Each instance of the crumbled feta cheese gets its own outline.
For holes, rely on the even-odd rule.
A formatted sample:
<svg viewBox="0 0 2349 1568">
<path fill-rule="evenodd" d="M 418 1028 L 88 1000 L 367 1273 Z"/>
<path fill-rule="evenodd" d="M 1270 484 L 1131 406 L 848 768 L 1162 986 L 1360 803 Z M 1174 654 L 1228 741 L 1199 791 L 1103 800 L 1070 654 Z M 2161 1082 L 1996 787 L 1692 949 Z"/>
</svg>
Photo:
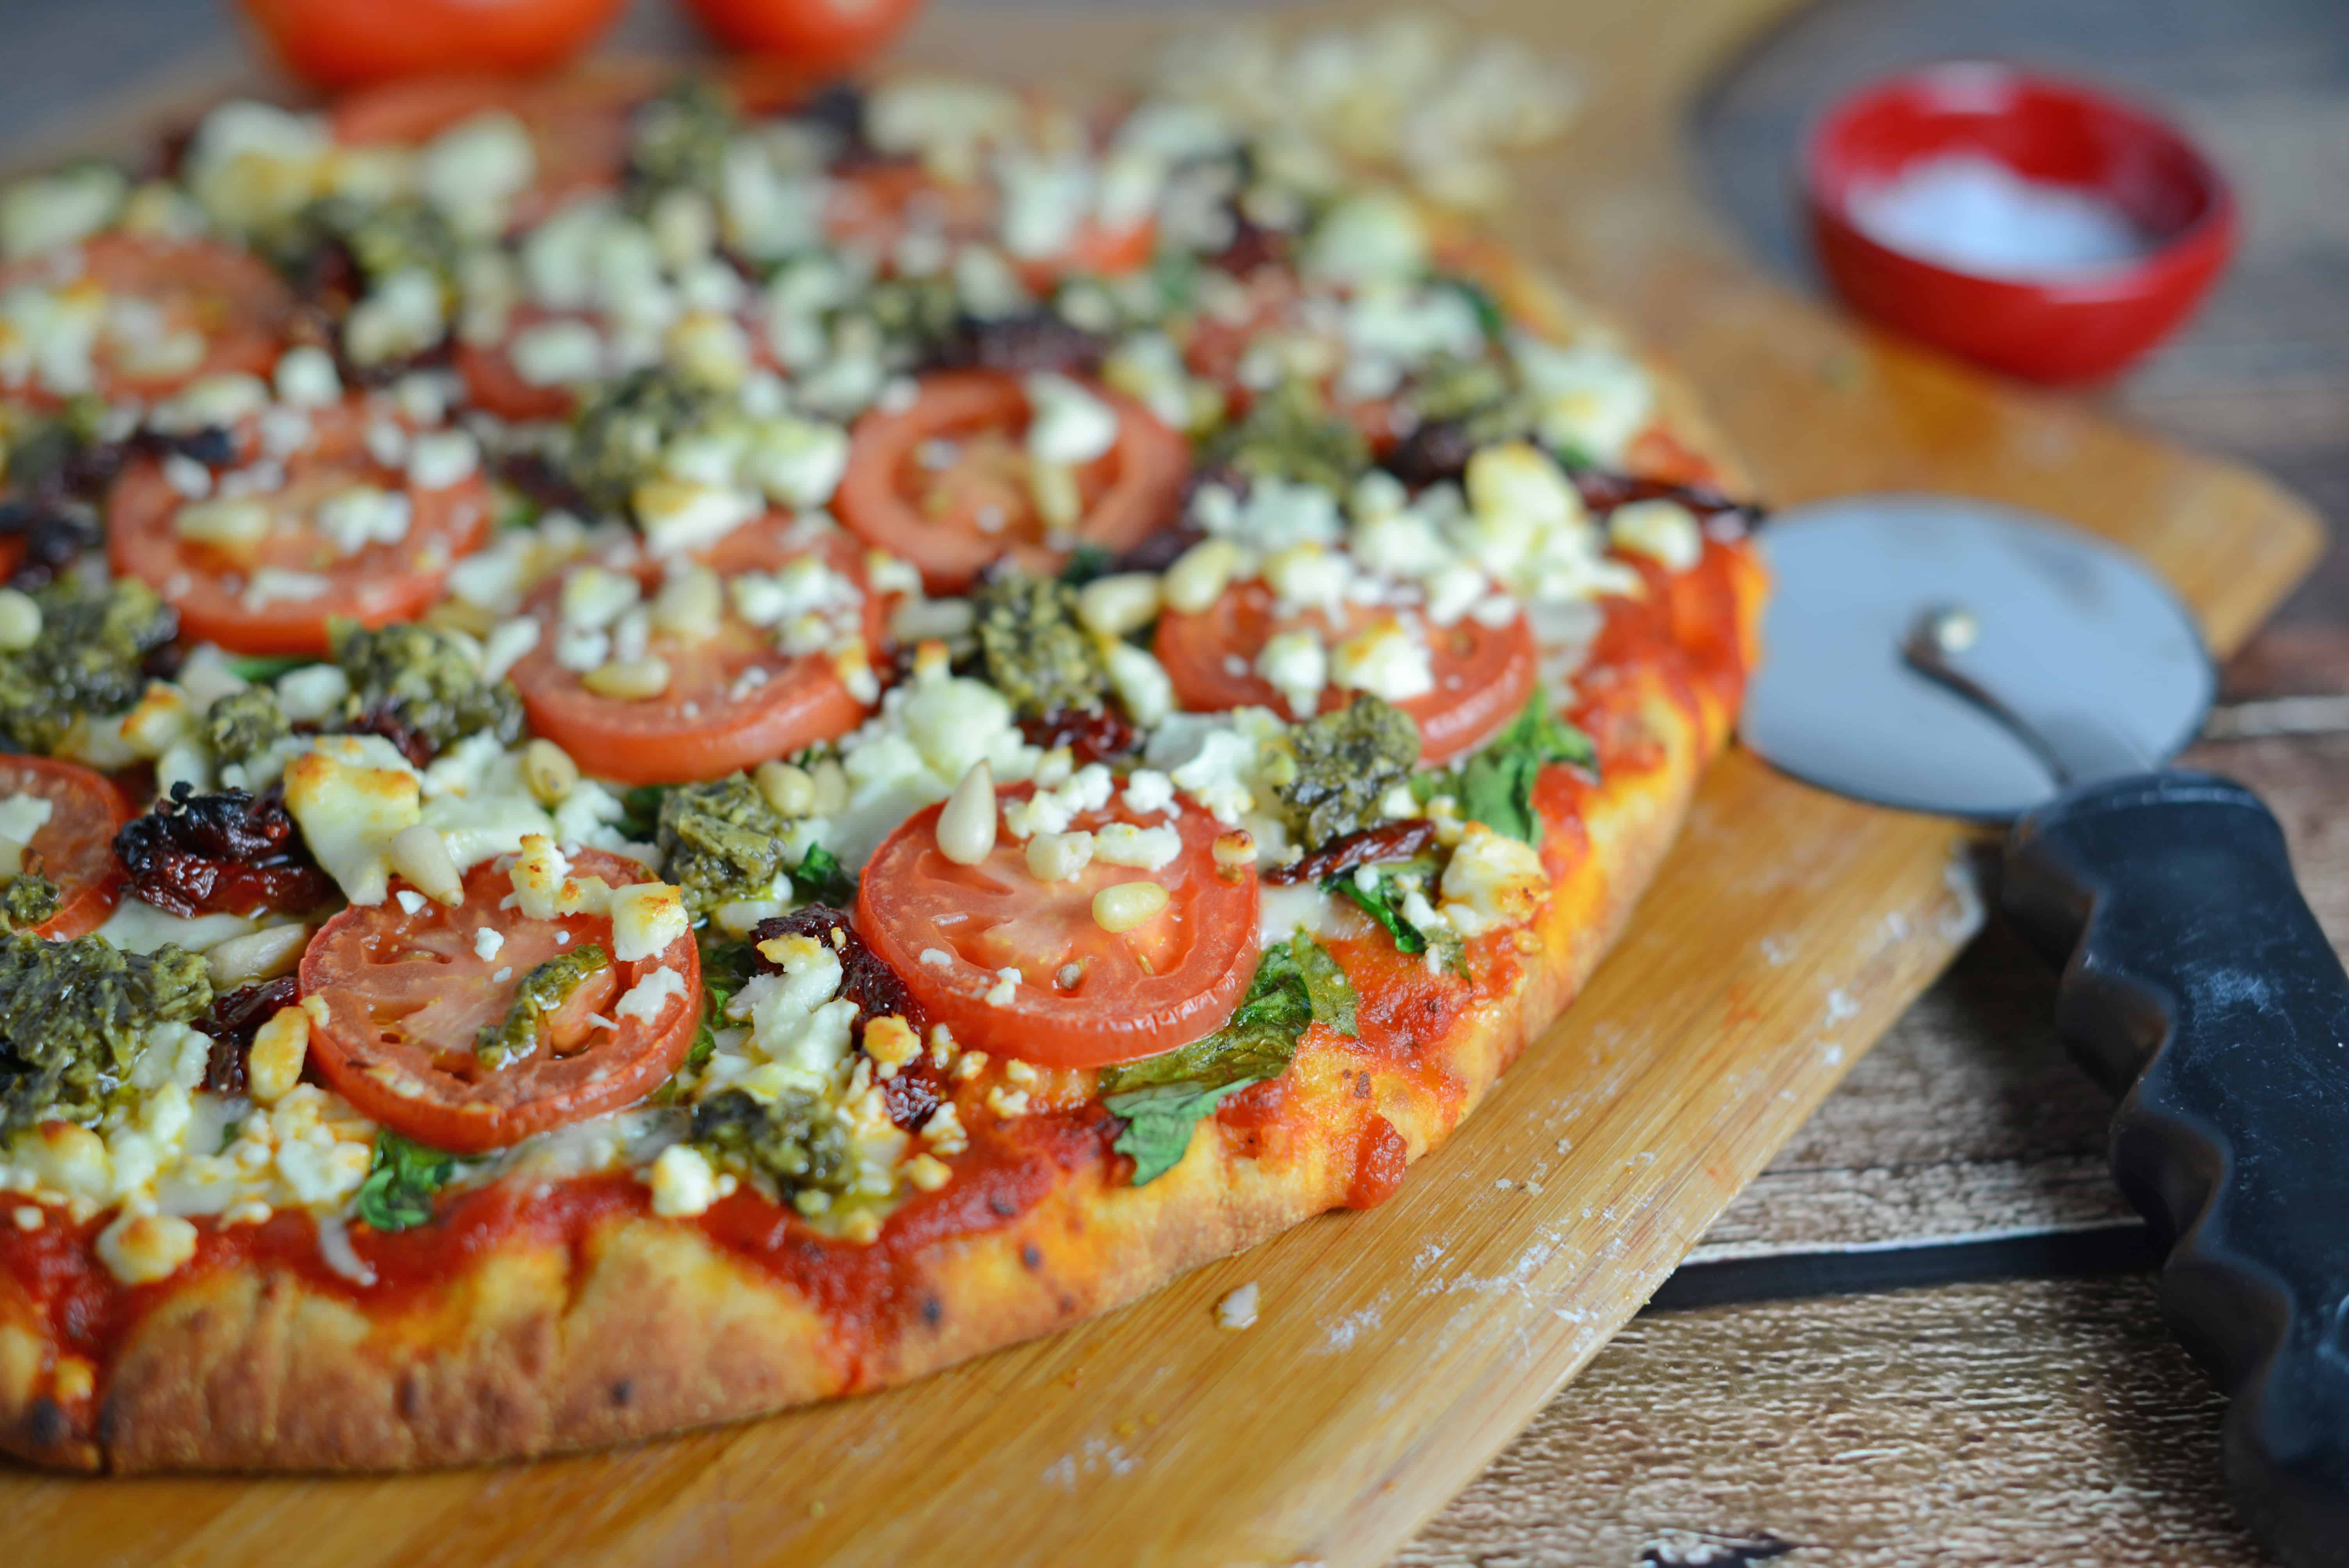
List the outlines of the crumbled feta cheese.
<svg viewBox="0 0 2349 1568">
<path fill-rule="evenodd" d="M 1123 822 L 1109 823 L 1092 832 L 1093 858 L 1106 863 L 1156 872 L 1173 862 L 1182 851 L 1180 832 L 1171 826 L 1139 827 Z"/>
<path fill-rule="evenodd" d="M 418 435 L 411 442 L 406 469 L 409 483 L 422 491 L 448 489 L 472 476 L 480 468 L 481 452 L 479 443 L 471 434 L 462 429 L 447 429 Z"/>
<path fill-rule="evenodd" d="M 653 1212 L 663 1217 L 681 1218 L 702 1214 L 717 1199 L 716 1177 L 706 1157 L 690 1144 L 677 1143 L 662 1150 L 652 1164 L 650 1180 Z"/>
<path fill-rule="evenodd" d="M 1330 659 L 1318 635 L 1309 629 L 1278 633 L 1268 640 L 1255 661 L 1254 670 L 1283 696 L 1293 717 L 1301 720 L 1315 715 L 1330 674 Z"/>
<path fill-rule="evenodd" d="M 1116 414 L 1110 406 L 1065 376 L 1040 372 L 1028 377 L 1024 384 L 1030 412 L 1025 444 L 1031 459 L 1037 462 L 1077 467 L 1105 456 L 1115 445 L 1120 428 Z"/>
<path fill-rule="evenodd" d="M 282 403 L 299 408 L 325 407 L 341 400 L 342 388 L 332 356 L 314 345 L 300 345 L 286 350 L 279 358 L 273 373 L 276 394 Z"/>
<path fill-rule="evenodd" d="M 354 904 L 380 904 L 389 889 L 388 845 L 394 835 L 420 820 L 420 790 L 417 773 L 388 741 L 375 736 L 321 737 L 287 764 L 285 773 L 285 800 L 314 857 Z"/>
<path fill-rule="evenodd" d="M 1535 847 L 1478 823 L 1471 823 L 1446 867 L 1441 883 L 1443 914 L 1455 929 L 1469 936 L 1527 922 L 1537 912 L 1550 882 Z"/>
<path fill-rule="evenodd" d="M 624 994 L 612 1011 L 615 1018 L 634 1018 L 649 1026 L 662 1016 L 671 1000 L 683 998 L 687 992 L 682 975 L 674 969 L 664 966 L 655 968 Z"/>
<path fill-rule="evenodd" d="M 678 889 L 664 882 L 647 882 L 614 890 L 609 896 L 609 908 L 614 928 L 614 956 L 620 962 L 633 962 L 659 954 L 688 934 L 690 927 Z"/>
<path fill-rule="evenodd" d="M 1390 702 L 1402 702 L 1433 692 L 1435 686 L 1430 652 L 1424 641 L 1413 635 L 1397 621 L 1388 617 L 1376 622 L 1340 643 L 1330 660 L 1330 674 L 1335 684 L 1349 689 L 1366 691 Z"/>
</svg>

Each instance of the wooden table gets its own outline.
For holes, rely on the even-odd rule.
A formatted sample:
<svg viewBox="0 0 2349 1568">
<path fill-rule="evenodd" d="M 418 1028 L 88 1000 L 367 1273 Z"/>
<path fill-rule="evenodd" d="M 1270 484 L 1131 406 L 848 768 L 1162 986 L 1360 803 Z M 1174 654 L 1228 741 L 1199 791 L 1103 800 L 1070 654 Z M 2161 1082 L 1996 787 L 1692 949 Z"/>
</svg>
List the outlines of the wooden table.
<svg viewBox="0 0 2349 1568">
<path fill-rule="evenodd" d="M 2074 1069 L 2051 1035 L 2053 975 L 1997 923 L 1856 1069 L 1653 1302 L 1402 1556 L 1401 1563 L 1546 1568 L 1649 1562 L 2231 1563 L 2261 1560 L 2234 1521 L 2219 1480 L 2221 1402 L 2162 1327 L 2153 1297 L 2154 1251 L 2105 1173 L 2106 1099 Z M 1818 108 L 1867 76 L 1927 58 L 1992 54 L 2079 72 L 2165 105 L 2213 151 L 2242 191 L 2251 222 L 2242 258 L 2194 327 L 2101 399 L 2186 440 L 2257 461 L 2342 522 L 2349 510 L 2349 218 L 2339 201 L 2349 138 L 2349 36 L 2332 0 L 2240 0 L 2203 6 L 2106 0 L 1827 0 L 1762 43 L 1692 114 L 1694 146 L 1718 194 L 1771 266 L 1809 275 L 1786 186 L 1794 146 Z M 2240 777 L 2263 791 L 2285 823 L 2310 901 L 2336 945 L 2349 943 L 2349 557 L 2340 549 L 2225 673 L 2225 703 L 2190 762 Z"/>
<path fill-rule="evenodd" d="M 1996 926 L 1863 1062 L 1637 1321 L 1398 1561 L 1488 1565 L 1921 1561 L 2204 1563 L 2253 1560 L 2217 1484 L 2219 1403 L 2162 1329 L 2152 1305 L 2150 1249 L 2103 1173 L 2104 1102 L 2063 1058 L 2045 1025 L 2053 983 L 2039 963 Z M 2200 324 L 2107 400 L 2174 433 L 2258 460 L 2333 511 L 2349 500 L 2349 312 L 2338 287 L 2349 225 L 2337 203 L 2349 56 L 2326 0 L 2242 0 L 2200 8 L 2123 0 L 1830 0 L 1762 45 L 1693 114 L 1694 140 L 1722 197 L 1770 263 L 1800 273 L 1785 201 L 1789 152 L 1801 124 L 1837 89 L 1878 69 L 1933 56 L 1989 52 L 2078 67 L 2168 103 L 2203 135 L 2246 189 L 2252 223 L 2244 260 Z M 2259 784 L 2285 817 L 2326 929 L 2349 941 L 2349 846 L 2333 778 L 2349 748 L 2349 564 L 2337 555 L 2273 627 L 2230 666 L 2223 732 L 2197 759 Z M 171 0 L 18 0 L 10 18 L 26 88 L 0 109 L 0 139 L 70 112 L 78 99 L 222 40 L 219 16 Z M 641 7 L 631 29 L 656 42 L 669 29 Z"/>
</svg>

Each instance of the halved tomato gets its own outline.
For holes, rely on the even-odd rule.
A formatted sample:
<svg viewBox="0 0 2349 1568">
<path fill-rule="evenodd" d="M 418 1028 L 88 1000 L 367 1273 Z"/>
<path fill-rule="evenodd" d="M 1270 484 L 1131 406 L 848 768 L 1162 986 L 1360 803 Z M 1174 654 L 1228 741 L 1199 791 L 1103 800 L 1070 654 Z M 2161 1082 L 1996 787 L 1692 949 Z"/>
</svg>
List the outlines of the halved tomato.
<svg viewBox="0 0 2349 1568">
<path fill-rule="evenodd" d="M 533 81 L 495 75 L 430 75 L 407 77 L 343 98 L 332 111 L 336 139 L 347 144 L 393 143 L 418 146 L 476 115 L 498 109 L 511 113 L 522 123 L 532 145 L 536 164 L 532 186 L 514 204 L 512 217 L 518 226 L 535 222 L 576 196 L 616 186 L 626 165 L 631 138 L 630 111 L 675 74 L 675 67 L 647 60 L 598 62 Z"/>
<path fill-rule="evenodd" d="M 954 371 L 925 377 L 916 402 L 902 411 L 870 410 L 854 428 L 849 464 L 833 502 L 841 521 L 868 542 L 915 562 L 932 593 L 962 593 L 989 562 L 1007 556 L 1032 573 L 1057 573 L 1078 546 L 1091 544 L 1114 553 L 1127 550 L 1171 519 L 1191 466 L 1187 441 L 1133 400 L 1093 384 L 1085 388 L 1116 411 L 1119 430 L 1112 449 L 1078 472 L 1079 518 L 1067 531 L 1049 529 L 1034 500 L 1023 438 L 1031 414 L 1020 377 L 992 371 Z"/>
<path fill-rule="evenodd" d="M 1067 881 L 1042 882 L 1027 868 L 1023 844 L 1000 827 L 993 853 L 975 867 L 950 861 L 936 846 L 936 825 L 943 808 L 933 806 L 908 819 L 879 849 L 860 878 L 854 921 L 861 935 L 965 1047 L 1061 1067 L 1101 1066 L 1158 1054 L 1203 1037 L 1227 1021 L 1253 977 L 1258 952 L 1258 885 L 1252 870 L 1226 881 L 1214 862 L 1213 843 L 1222 829 L 1207 812 L 1194 810 L 1165 824 L 1113 808 L 1078 816 L 1071 830 L 1095 830 L 1113 822 L 1174 827 L 1181 845 L 1171 862 L 1150 872 L 1093 861 Z M 1112 934 L 1095 920 L 1094 899 L 1104 888 L 1153 882 L 1168 894 L 1164 910 L 1131 929 Z M 1004 801 L 1026 797 L 1025 787 L 1003 792 Z"/>
<path fill-rule="evenodd" d="M 852 67 L 879 48 L 909 20 L 921 0 L 691 0 L 691 7 L 701 22 L 726 47 L 774 58 L 804 70 L 839 72 Z"/>
<path fill-rule="evenodd" d="M 539 921 L 506 906 L 513 888 L 502 856 L 472 867 L 463 880 L 464 901 L 453 909 L 429 902 L 411 914 L 397 900 L 344 910 L 314 936 L 298 967 L 299 994 L 313 1006 L 310 1058 L 330 1085 L 371 1119 L 429 1146 L 464 1154 L 504 1147 L 532 1134 L 629 1105 L 669 1078 L 690 1049 L 701 1005 L 698 951 L 690 934 L 681 935 L 657 954 L 626 963 L 616 959 L 612 920 L 597 913 Z M 485 1066 L 474 1049 L 478 1033 L 506 1019 L 522 980 L 538 965 L 588 943 L 601 947 L 611 963 L 582 981 L 545 1022 L 531 1053 L 501 1068 Z M 571 856 L 572 877 L 599 877 L 615 888 L 651 880 L 644 866 L 620 856 L 584 848 Z M 677 972 L 682 983 L 650 1020 L 613 1012 L 631 988 L 662 967 Z M 499 938 L 490 957 L 481 956 L 484 929 Z"/>
<path fill-rule="evenodd" d="M 1154 651 L 1173 682 L 1178 705 L 1193 711 L 1217 711 L 1243 706 L 1263 706 L 1289 717 L 1287 700 L 1256 668 L 1257 657 L 1273 635 L 1291 630 L 1309 630 L 1329 645 L 1395 616 L 1393 611 L 1356 605 L 1341 625 L 1319 608 L 1280 615 L 1271 589 L 1259 580 L 1236 584 L 1204 613 L 1166 612 L 1158 623 Z M 1433 690 L 1394 703 L 1421 726 L 1423 761 L 1436 765 L 1475 747 L 1520 711 L 1533 690 L 1538 664 L 1535 640 L 1523 614 L 1496 627 L 1468 614 L 1448 627 L 1419 626 L 1429 653 Z M 1331 683 L 1322 691 L 1319 711 L 1330 712 L 1350 702 L 1353 693 Z"/>
<path fill-rule="evenodd" d="M 52 407 L 75 392 L 91 392 L 109 399 L 162 397 L 206 376 L 240 371 L 266 376 L 274 364 L 295 302 L 288 287 L 264 263 L 234 247 L 211 240 L 167 240 L 108 233 L 87 241 L 75 253 L 36 256 L 0 270 L 0 297 L 26 288 L 49 294 L 47 334 L 63 336 L 78 332 L 65 321 L 87 318 L 88 385 L 59 385 L 37 347 L 12 331 L 0 353 L 0 390 L 36 407 Z"/>
<path fill-rule="evenodd" d="M 166 479 L 160 461 L 144 457 L 126 468 L 109 494 L 108 552 L 115 571 L 143 579 L 179 611 L 181 634 L 252 655 L 326 654 L 330 620 L 350 620 L 372 626 L 415 617 L 439 597 L 450 562 L 479 545 L 490 529 L 490 490 L 479 469 L 450 485 L 427 490 L 370 454 L 369 427 L 392 422 L 356 397 L 336 407 L 312 412 L 308 442 L 282 459 L 283 483 L 248 497 L 267 510 L 265 530 L 256 538 L 229 543 L 188 537 L 181 530 L 181 511 L 190 500 Z M 396 536 L 334 538 L 319 519 L 320 506 L 364 487 L 397 496 L 407 507 L 406 525 Z M 258 437 L 250 428 L 236 433 L 241 462 L 254 461 Z"/>
<path fill-rule="evenodd" d="M 847 687 L 839 657 L 825 649 L 792 654 L 778 645 L 789 624 L 753 625 L 738 609 L 743 579 L 752 573 L 775 576 L 779 593 L 809 602 L 853 592 L 858 602 L 833 605 L 826 618 L 860 627 L 866 659 L 877 661 L 885 621 L 882 596 L 869 592 L 858 549 L 839 532 L 773 517 L 738 530 L 703 556 L 703 562 L 734 587 L 707 634 L 691 641 L 661 629 L 651 632 L 647 651 L 667 664 L 669 684 L 659 695 L 638 699 L 598 695 L 558 655 L 563 583 L 543 583 L 526 606 L 543 628 L 538 643 L 511 671 L 533 731 L 559 745 L 589 773 L 629 783 L 670 783 L 715 778 L 843 734 L 863 721 L 869 710 Z M 647 599 L 662 583 L 661 569 L 647 562 L 635 573 Z M 792 619 L 811 613 L 795 602 Z"/>
<path fill-rule="evenodd" d="M 243 0 L 245 8 L 294 70 L 317 87 L 337 88 L 451 69 L 529 71 L 551 68 L 582 48 L 612 23 L 626 0 L 408 0 L 389 7 L 372 0 Z"/>
<path fill-rule="evenodd" d="M 39 757 L 16 755 L 0 758 L 0 799 L 32 794 L 50 802 L 50 815 L 27 843 L 23 870 L 47 878 L 57 886 L 62 898 L 57 915 L 33 930 L 40 936 L 63 940 L 86 934 L 104 923 L 117 903 L 125 876 L 111 847 L 114 837 L 135 813 L 122 791 L 101 774 L 78 765 Z"/>
</svg>

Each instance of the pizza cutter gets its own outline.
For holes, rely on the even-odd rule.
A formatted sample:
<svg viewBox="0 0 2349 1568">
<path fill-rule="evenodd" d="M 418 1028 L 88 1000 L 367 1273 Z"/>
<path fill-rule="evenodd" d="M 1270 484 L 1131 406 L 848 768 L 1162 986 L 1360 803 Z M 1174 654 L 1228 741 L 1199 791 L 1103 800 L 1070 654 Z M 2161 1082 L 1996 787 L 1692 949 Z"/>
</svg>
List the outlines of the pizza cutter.
<svg viewBox="0 0 2349 1568">
<path fill-rule="evenodd" d="M 2226 1471 L 2235 1501 L 2258 1537 L 2292 1564 L 2349 1562 L 2349 978 L 2297 888 L 2279 824 L 2253 792 L 2233 780 L 2165 766 L 2198 732 L 2215 689 L 2214 670 L 2188 611 L 2147 566 L 2118 549 L 2051 520 L 1980 501 L 1926 495 L 1867 495 L 1807 506 L 1775 517 L 1762 539 L 1778 583 L 1740 733 L 1751 748 L 1795 777 L 1867 802 L 2005 823 L 2002 906 L 2063 969 L 2057 1026 L 2080 1062 L 2122 1099 L 2111 1130 L 2110 1164 L 2125 1193 L 2170 1246 L 2159 1294 L 2172 1328 L 2232 1398 L 2225 1427 Z"/>
</svg>

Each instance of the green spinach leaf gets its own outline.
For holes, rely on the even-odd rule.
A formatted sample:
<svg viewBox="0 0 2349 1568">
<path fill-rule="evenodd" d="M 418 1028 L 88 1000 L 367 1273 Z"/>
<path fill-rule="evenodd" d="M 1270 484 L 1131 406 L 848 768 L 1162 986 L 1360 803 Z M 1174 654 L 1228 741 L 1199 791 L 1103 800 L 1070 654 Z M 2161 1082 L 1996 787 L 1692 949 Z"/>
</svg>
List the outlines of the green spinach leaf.
<svg viewBox="0 0 2349 1568">
<path fill-rule="evenodd" d="M 1424 935 L 1402 914 L 1399 905 L 1399 892 L 1391 876 L 1381 876 L 1373 890 L 1365 890 L 1350 872 L 1324 880 L 1323 890 L 1348 898 L 1370 914 L 1389 934 L 1398 952 L 1410 955 L 1423 954 L 1428 946 Z"/>
<path fill-rule="evenodd" d="M 1340 965 L 1311 937 L 1300 934 L 1265 953 L 1246 997 L 1223 1029 L 1174 1051 L 1106 1070 L 1101 1081 L 1107 1108 L 1128 1123 L 1112 1147 L 1134 1160 L 1133 1185 L 1146 1184 L 1181 1161 L 1195 1124 L 1229 1094 L 1278 1076 L 1288 1068 L 1302 1033 L 1317 1020 L 1350 1036 L 1357 1029 L 1357 997 Z"/>
<path fill-rule="evenodd" d="M 801 900 L 844 909 L 852 905 L 857 893 L 857 880 L 831 851 L 820 845 L 812 846 L 799 865 L 790 872 L 793 892 Z"/>
<path fill-rule="evenodd" d="M 250 683 L 272 682 L 290 671 L 322 662 L 313 655 L 232 655 L 224 661 L 233 674 Z"/>
<path fill-rule="evenodd" d="M 454 1174 L 458 1161 L 450 1154 L 412 1141 L 388 1130 L 379 1130 L 376 1140 L 370 1171 L 354 1198 L 357 1216 L 378 1232 L 398 1232 L 426 1222 L 432 1217 L 434 1195 Z"/>
<path fill-rule="evenodd" d="M 1537 846 L 1542 832 L 1533 805 L 1533 793 L 1542 767 L 1552 762 L 1569 762 L 1588 769 L 1596 768 L 1596 751 L 1589 737 L 1552 712 L 1546 694 L 1538 688 L 1517 717 L 1460 769 L 1457 790 L 1462 814 L 1503 833 Z"/>
</svg>

